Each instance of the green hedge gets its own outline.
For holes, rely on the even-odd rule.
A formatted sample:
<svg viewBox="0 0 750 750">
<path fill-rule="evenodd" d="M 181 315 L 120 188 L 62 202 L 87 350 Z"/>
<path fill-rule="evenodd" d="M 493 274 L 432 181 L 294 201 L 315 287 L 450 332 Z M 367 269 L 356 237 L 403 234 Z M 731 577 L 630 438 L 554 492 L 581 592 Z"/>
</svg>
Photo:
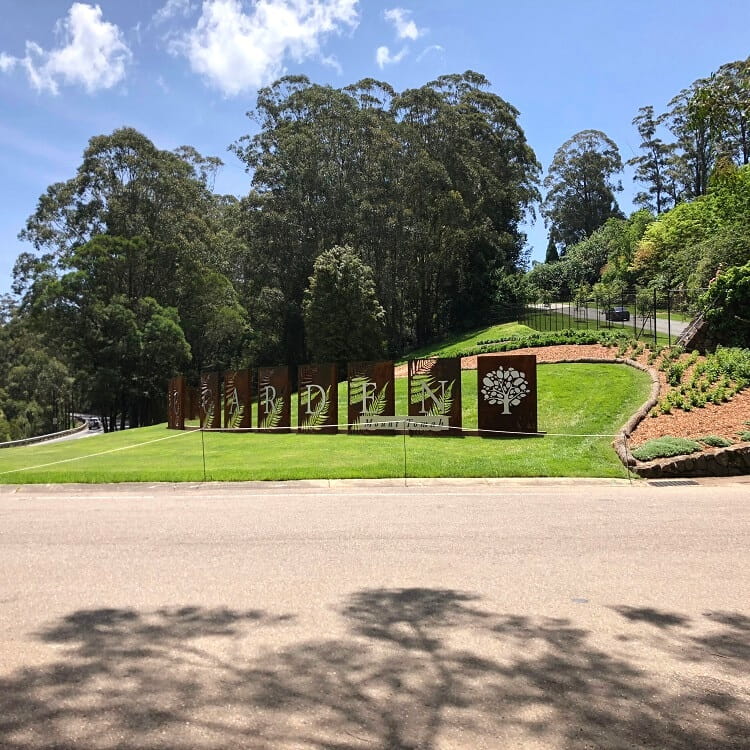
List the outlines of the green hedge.
<svg viewBox="0 0 750 750">
<path fill-rule="evenodd" d="M 623 332 L 615 331 L 593 331 L 566 329 L 559 331 L 543 332 L 520 336 L 516 335 L 501 339 L 490 339 L 477 341 L 477 345 L 460 352 L 456 355 L 462 357 L 488 353 L 510 351 L 518 349 L 562 345 L 585 345 L 598 344 L 622 347 L 632 342 L 632 336 Z"/>
</svg>

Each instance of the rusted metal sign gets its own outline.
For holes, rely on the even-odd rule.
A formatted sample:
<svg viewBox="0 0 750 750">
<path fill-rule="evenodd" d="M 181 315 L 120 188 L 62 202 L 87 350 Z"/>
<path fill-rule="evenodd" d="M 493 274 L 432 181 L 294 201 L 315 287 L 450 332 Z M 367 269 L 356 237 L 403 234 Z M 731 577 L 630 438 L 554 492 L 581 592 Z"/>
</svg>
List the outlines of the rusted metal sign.
<svg viewBox="0 0 750 750">
<path fill-rule="evenodd" d="M 298 367 L 298 429 L 305 431 L 335 433 L 338 429 L 338 387 L 337 366 L 333 364 L 309 364 Z"/>
<path fill-rule="evenodd" d="M 250 370 L 242 370 L 224 373 L 224 428 L 246 429 L 251 427 L 251 418 L 252 408 Z"/>
<path fill-rule="evenodd" d="M 535 355 L 502 355 L 488 354 L 478 356 L 477 367 L 478 427 L 480 431 L 485 430 L 500 433 L 537 433 L 537 380 Z"/>
<path fill-rule="evenodd" d="M 428 359 L 411 360 L 408 364 L 409 417 L 414 418 L 412 431 L 444 431 L 448 434 L 459 435 L 462 421 L 461 358 L 432 358 Z"/>
<path fill-rule="evenodd" d="M 186 390 L 185 377 L 181 375 L 170 379 L 168 387 L 168 429 L 174 429 L 183 430 L 185 427 L 186 409 Z"/>
<path fill-rule="evenodd" d="M 219 374 L 215 372 L 201 374 L 200 395 L 200 424 L 203 429 L 217 429 L 221 427 L 221 392 L 219 378 Z"/>
<path fill-rule="evenodd" d="M 259 368 L 258 375 L 258 421 L 257 425 L 259 429 L 277 431 L 290 428 L 291 404 L 291 391 L 289 375 L 289 368 L 285 366 Z"/>
<path fill-rule="evenodd" d="M 375 427 L 373 417 L 393 416 L 395 411 L 395 386 L 393 361 L 385 362 L 364 362 L 348 363 L 348 421 L 350 431 L 374 431 L 381 432 L 382 428 Z"/>
</svg>

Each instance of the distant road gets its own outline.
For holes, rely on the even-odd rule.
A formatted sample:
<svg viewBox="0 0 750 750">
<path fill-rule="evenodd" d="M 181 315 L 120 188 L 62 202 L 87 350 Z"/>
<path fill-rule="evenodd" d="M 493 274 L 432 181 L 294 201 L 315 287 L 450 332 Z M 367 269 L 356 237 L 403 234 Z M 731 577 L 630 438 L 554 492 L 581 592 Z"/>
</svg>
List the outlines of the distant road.
<svg viewBox="0 0 750 750">
<path fill-rule="evenodd" d="M 645 324 L 645 332 L 651 332 L 653 323 L 651 319 L 631 315 L 630 321 L 605 321 L 604 310 L 598 310 L 594 308 L 588 307 L 584 308 L 577 308 L 579 317 L 588 316 L 589 325 L 596 328 L 597 314 L 599 314 L 599 328 L 607 328 L 609 323 L 613 329 L 621 328 L 633 330 L 634 325 L 640 331 L 641 326 Z M 675 339 L 688 327 L 689 323 L 671 319 L 671 336 Z M 667 335 L 670 331 L 670 327 L 666 318 L 656 317 L 656 331 Z M 568 303 L 554 303 L 549 307 L 535 306 L 540 310 L 553 310 L 568 311 Z M 571 305 L 571 312 L 577 309 Z"/>
<path fill-rule="evenodd" d="M 103 434 L 101 430 L 96 431 L 94 430 L 87 429 L 75 433 L 37 443 L 34 445 L 47 445 L 51 443 L 73 440 L 90 437 Z"/>
</svg>

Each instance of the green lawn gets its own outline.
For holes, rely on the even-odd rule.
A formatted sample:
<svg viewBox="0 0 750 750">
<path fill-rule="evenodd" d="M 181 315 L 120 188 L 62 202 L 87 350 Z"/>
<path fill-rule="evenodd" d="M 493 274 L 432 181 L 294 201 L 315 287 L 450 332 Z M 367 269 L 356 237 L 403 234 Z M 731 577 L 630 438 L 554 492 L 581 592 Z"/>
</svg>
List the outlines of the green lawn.
<svg viewBox="0 0 750 750">
<path fill-rule="evenodd" d="M 163 425 L 59 443 L 0 450 L 0 483 L 164 481 L 203 481 L 203 451 L 205 447 L 206 478 L 210 480 L 274 480 L 316 478 L 375 478 L 404 476 L 404 448 L 408 477 L 482 477 L 585 476 L 622 477 L 626 473 L 611 447 L 612 437 L 558 437 L 558 433 L 613 435 L 647 398 L 651 382 L 646 374 L 623 365 L 605 364 L 540 365 L 539 370 L 539 428 L 551 434 L 541 438 L 509 439 L 351 435 L 199 433 L 167 431 Z M 463 372 L 464 427 L 476 427 L 476 371 Z M 397 413 L 406 414 L 406 379 L 397 380 Z M 341 385 L 339 422 L 346 421 L 344 384 Z"/>
<path fill-rule="evenodd" d="M 528 326 L 513 322 L 515 323 L 498 324 L 466 333 L 457 334 L 444 340 L 438 344 L 428 345 L 412 351 L 399 362 L 403 363 L 410 359 L 414 359 L 434 357 L 449 357 L 456 356 L 461 352 L 477 345 L 477 341 L 506 339 L 515 336 L 523 336 L 536 332 Z"/>
<path fill-rule="evenodd" d="M 669 317 L 672 321 L 685 322 L 691 322 L 694 316 L 692 314 L 673 310 L 668 314 L 666 310 L 657 310 L 656 316 L 660 319 L 667 320 Z"/>
</svg>

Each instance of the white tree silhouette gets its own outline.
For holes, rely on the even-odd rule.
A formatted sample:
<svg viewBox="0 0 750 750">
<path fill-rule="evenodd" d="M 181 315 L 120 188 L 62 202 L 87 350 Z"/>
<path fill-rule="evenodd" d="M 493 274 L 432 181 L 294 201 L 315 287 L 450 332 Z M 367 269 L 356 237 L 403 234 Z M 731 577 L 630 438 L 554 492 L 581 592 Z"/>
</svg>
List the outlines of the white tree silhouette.
<svg viewBox="0 0 750 750">
<path fill-rule="evenodd" d="M 524 373 L 512 368 L 505 369 L 501 366 L 496 370 L 488 373 L 484 376 L 481 392 L 486 401 L 492 405 L 499 404 L 503 406 L 502 414 L 511 414 L 510 407 L 519 405 L 522 399 L 529 395 L 529 384 Z"/>
</svg>

